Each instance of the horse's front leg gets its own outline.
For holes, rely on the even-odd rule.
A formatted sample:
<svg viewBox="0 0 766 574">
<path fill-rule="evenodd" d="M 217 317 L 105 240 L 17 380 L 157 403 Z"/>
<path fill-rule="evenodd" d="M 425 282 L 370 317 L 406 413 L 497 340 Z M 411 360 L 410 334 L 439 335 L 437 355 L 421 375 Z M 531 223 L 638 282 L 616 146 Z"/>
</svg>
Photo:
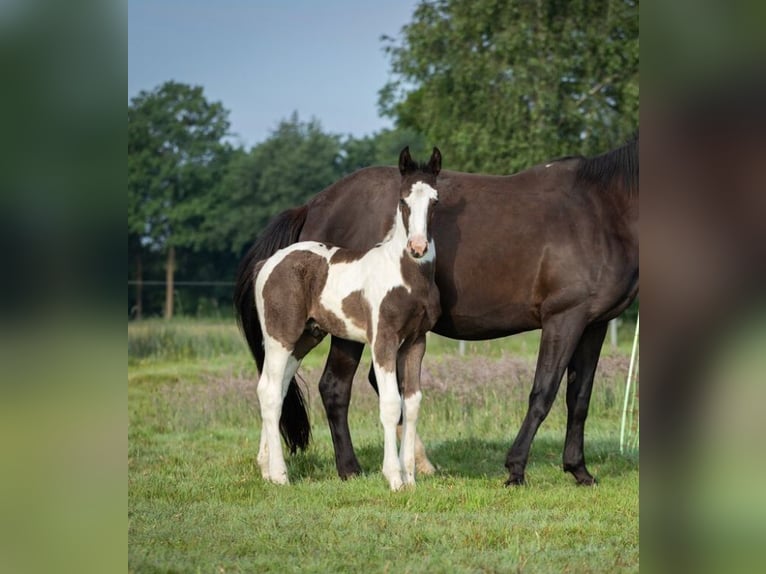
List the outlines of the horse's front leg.
<svg viewBox="0 0 766 574">
<path fill-rule="evenodd" d="M 401 415 L 401 397 L 399 392 L 396 374 L 396 358 L 398 343 L 395 337 L 379 336 L 377 341 L 372 342 L 372 351 L 373 367 L 375 371 L 378 383 L 380 416 L 384 434 L 384 455 L 382 471 L 389 483 L 391 490 L 395 491 L 400 489 L 402 485 L 402 469 L 397 455 L 396 432 L 397 424 Z"/>
<path fill-rule="evenodd" d="M 414 485 L 415 481 L 416 459 L 416 441 L 419 442 L 416 429 L 420 403 L 422 396 L 420 384 L 421 367 L 426 348 L 426 338 L 424 334 L 417 337 L 414 341 L 405 343 L 400 350 L 399 364 L 403 382 L 403 409 L 402 436 L 400 450 L 400 460 L 403 471 L 404 484 Z M 420 446 L 422 450 L 422 442 Z"/>
<path fill-rule="evenodd" d="M 432 475 L 436 472 L 436 468 L 428 458 L 424 445 L 419 434 L 414 433 L 415 447 L 415 462 L 417 473 L 423 476 L 428 476 Z M 376 394 L 379 394 L 377 382 L 373 367 L 371 367 L 369 372 L 368 379 Z M 401 381 L 402 373 L 401 358 L 399 362 L 398 375 Z M 400 423 L 397 429 L 397 435 L 401 437 L 402 428 Z"/>
</svg>

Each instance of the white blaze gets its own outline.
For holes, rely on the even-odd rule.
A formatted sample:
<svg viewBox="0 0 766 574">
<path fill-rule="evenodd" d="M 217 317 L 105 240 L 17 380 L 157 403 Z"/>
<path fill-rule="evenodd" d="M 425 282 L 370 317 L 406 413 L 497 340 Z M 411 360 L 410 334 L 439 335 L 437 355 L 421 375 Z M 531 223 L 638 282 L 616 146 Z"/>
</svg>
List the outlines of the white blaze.
<svg viewBox="0 0 766 574">
<path fill-rule="evenodd" d="M 407 238 L 409 242 L 426 244 L 428 240 L 427 237 L 427 218 L 430 201 L 438 199 L 438 193 L 433 187 L 421 181 L 419 181 L 412 185 L 410 194 L 405 200 L 410 208 L 410 212 L 408 224 L 409 234 Z"/>
</svg>

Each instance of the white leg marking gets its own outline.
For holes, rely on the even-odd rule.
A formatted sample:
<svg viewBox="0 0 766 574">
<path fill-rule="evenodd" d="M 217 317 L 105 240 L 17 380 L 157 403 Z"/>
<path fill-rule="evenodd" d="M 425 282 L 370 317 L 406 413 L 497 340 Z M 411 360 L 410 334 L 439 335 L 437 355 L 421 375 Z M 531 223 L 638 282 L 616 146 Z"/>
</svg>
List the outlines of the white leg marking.
<svg viewBox="0 0 766 574">
<path fill-rule="evenodd" d="M 269 462 L 269 451 L 266 432 L 262 425 L 260 440 L 260 445 L 257 460 L 259 466 L 264 480 L 270 481 Z M 260 387 L 260 380 L 258 384 Z"/>
<path fill-rule="evenodd" d="M 257 391 L 261 409 L 262 421 L 262 432 L 261 447 L 258 460 L 261 466 L 263 478 L 279 484 L 288 484 L 287 470 L 283 455 L 279 432 L 279 422 L 283 400 L 282 385 L 290 355 L 278 342 L 270 340 L 265 343 L 266 351 L 263 372 L 259 381 Z M 268 459 L 268 470 L 264 473 L 262 461 Z"/>
<path fill-rule="evenodd" d="M 392 491 L 400 490 L 402 484 L 402 475 L 400 462 L 397 456 L 396 435 L 396 428 L 401 412 L 401 398 L 398 391 L 398 387 L 395 373 L 384 371 L 377 362 L 373 361 L 376 377 L 378 381 L 380 408 L 380 419 L 383 426 L 384 436 L 384 455 L 382 471 L 387 480 Z"/>
<path fill-rule="evenodd" d="M 400 450 L 401 465 L 404 473 L 404 483 L 408 485 L 414 485 L 415 481 L 415 455 L 416 433 L 416 426 L 422 394 L 419 390 L 409 397 L 404 399 L 404 411 L 402 435 L 402 440 Z"/>
<path fill-rule="evenodd" d="M 289 386 L 290 381 L 293 377 L 297 371 L 299 367 L 301 362 L 296 359 L 294 355 L 290 354 L 286 365 L 284 375 L 282 381 L 282 398 L 286 397 L 287 390 Z"/>
</svg>

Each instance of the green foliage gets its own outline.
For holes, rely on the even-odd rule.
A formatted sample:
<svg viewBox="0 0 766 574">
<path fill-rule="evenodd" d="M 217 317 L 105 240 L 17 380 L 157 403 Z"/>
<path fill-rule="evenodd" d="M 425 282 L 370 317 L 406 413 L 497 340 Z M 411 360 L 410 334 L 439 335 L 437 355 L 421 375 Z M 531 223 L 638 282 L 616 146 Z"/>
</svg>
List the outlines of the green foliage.
<svg viewBox="0 0 766 574">
<path fill-rule="evenodd" d="M 263 228 L 272 216 L 284 210 L 301 204 L 343 175 L 340 136 L 324 133 L 318 120 L 301 121 L 295 112 L 290 119 L 282 121 L 268 139 L 248 152 L 238 150 L 222 183 L 214 192 L 215 197 L 206 216 L 205 230 L 216 238 L 219 247 L 226 247 L 237 253 L 254 240 L 259 230 Z"/>
<path fill-rule="evenodd" d="M 396 119 L 398 125 L 418 131 L 441 148 L 452 169 L 509 174 L 552 157 L 576 153 L 593 154 L 609 150 L 638 127 L 638 64 L 639 54 L 638 1 L 625 0 L 599 2 L 552 0 L 536 2 L 508 2 L 500 0 L 436 0 L 418 4 L 412 22 L 403 28 L 401 39 L 384 38 L 395 79 L 379 92 L 380 111 Z"/>
<path fill-rule="evenodd" d="M 403 128 L 385 129 L 372 135 L 358 139 L 350 137 L 343 144 L 343 170 L 345 174 L 351 173 L 359 169 L 374 165 L 397 165 L 400 151 L 408 145 L 414 158 L 425 158 L 429 157 L 433 146 L 429 146 L 423 135 L 411 129 Z"/>
<path fill-rule="evenodd" d="M 384 130 L 375 135 L 356 139 L 323 132 L 317 119 L 302 122 L 296 112 L 289 119 L 282 121 L 267 140 L 253 147 L 249 152 L 241 149 L 234 151 L 228 170 L 220 185 L 211 191 L 211 197 L 204 221 L 205 236 L 211 238 L 218 249 L 229 249 L 234 253 L 241 253 L 273 216 L 282 211 L 305 203 L 311 197 L 342 177 L 358 169 L 372 165 L 395 165 L 402 148 L 409 144 L 415 154 L 424 157 L 430 152 L 422 137 L 412 130 Z"/>
<path fill-rule="evenodd" d="M 200 235 L 201 225 L 208 206 L 207 195 L 223 175 L 231 148 L 222 141 L 229 129 L 228 113 L 219 102 L 208 102 L 201 88 L 170 81 L 149 92 L 143 91 L 132 99 L 128 107 L 128 234 L 137 236 L 142 244 L 161 250 L 169 246 L 184 247 L 195 247 L 205 243 L 205 238 Z"/>
</svg>

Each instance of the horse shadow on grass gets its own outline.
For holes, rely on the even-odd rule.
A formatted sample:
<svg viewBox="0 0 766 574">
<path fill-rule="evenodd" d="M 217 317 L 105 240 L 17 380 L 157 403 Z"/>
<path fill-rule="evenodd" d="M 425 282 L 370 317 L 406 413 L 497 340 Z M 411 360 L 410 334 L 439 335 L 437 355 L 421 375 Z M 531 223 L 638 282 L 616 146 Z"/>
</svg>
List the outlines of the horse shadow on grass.
<svg viewBox="0 0 766 574">
<path fill-rule="evenodd" d="M 447 476 L 471 478 L 495 478 L 505 480 L 508 475 L 504 465 L 510 442 L 472 438 L 462 438 L 426 444 L 426 451 L 431 461 L 437 468 L 437 476 Z M 586 463 L 593 474 L 599 479 L 619 478 L 638 470 L 638 454 L 620 454 L 618 445 L 612 440 L 593 439 L 586 444 Z M 527 468 L 527 477 L 533 479 L 537 471 L 557 467 L 563 474 L 562 463 L 563 441 L 540 436 L 533 444 Z M 383 445 L 365 445 L 357 449 L 358 458 L 365 473 L 380 472 L 383 456 Z"/>
</svg>

